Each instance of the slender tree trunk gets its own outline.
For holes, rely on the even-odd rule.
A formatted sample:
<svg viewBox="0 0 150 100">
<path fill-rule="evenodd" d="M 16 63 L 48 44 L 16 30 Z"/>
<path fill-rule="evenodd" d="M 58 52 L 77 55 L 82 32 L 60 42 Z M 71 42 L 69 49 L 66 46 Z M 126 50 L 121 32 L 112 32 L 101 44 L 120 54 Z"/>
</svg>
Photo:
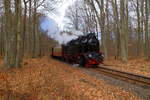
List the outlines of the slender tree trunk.
<svg viewBox="0 0 150 100">
<path fill-rule="evenodd" d="M 129 1 L 127 0 L 125 0 L 125 14 L 126 12 L 125 21 L 125 26 L 126 34 L 125 32 L 126 36 L 125 41 L 126 45 L 125 43 L 126 50 L 126 55 L 128 60 L 128 46 L 129 42 L 128 44 L 129 38 L 129 14 L 128 5 Z"/>
<path fill-rule="evenodd" d="M 127 58 L 127 37 L 126 36 L 128 32 L 127 27 L 128 27 L 127 23 L 128 23 L 127 17 L 128 18 L 126 10 L 126 4 L 129 3 L 125 0 L 120 0 L 120 38 L 121 42 L 120 40 L 121 53 L 121 57 L 122 61 L 126 63 L 128 59 Z"/>
<path fill-rule="evenodd" d="M 150 44 L 149 40 L 150 42 L 149 38 L 149 34 L 150 34 L 148 29 L 149 25 L 148 20 L 149 22 L 149 0 L 145 0 L 145 56 L 150 58 L 150 55 L 149 51 L 150 53 L 149 49 L 150 51 L 149 47 L 150 49 L 149 42 Z"/>
<path fill-rule="evenodd" d="M 141 0 L 141 41 L 142 47 L 141 45 L 142 52 L 142 56 L 144 56 L 144 0 Z"/>
<path fill-rule="evenodd" d="M 1 22 L 0 29 L 0 56 L 3 56 L 4 54 L 4 36 L 3 27 L 4 29 L 3 24 L 4 24 L 3 21 L 3 16 L 1 16 L 0 19 L 0 24 Z"/>
<path fill-rule="evenodd" d="M 107 46 L 106 41 L 106 36 L 105 23 L 105 17 L 106 19 L 104 8 L 104 1 L 102 0 L 100 1 L 96 0 L 97 3 L 100 9 L 100 15 L 101 13 L 100 18 L 100 24 L 101 32 L 102 46 L 104 50 L 105 59 L 109 58 L 108 57 L 108 52 L 107 48 L 106 44 Z"/>
<path fill-rule="evenodd" d="M 116 41 L 115 45 L 116 43 L 115 52 L 116 50 L 115 57 L 117 59 L 119 59 L 121 55 L 120 50 L 121 52 L 120 47 L 121 49 L 120 44 L 121 43 L 120 40 L 121 42 L 120 37 L 120 29 L 119 25 L 120 27 L 119 20 L 119 16 L 118 7 L 117 0 L 111 0 L 112 5 L 113 9 L 114 19 L 115 23 L 114 27 L 115 25 L 114 29 L 115 27 L 114 32 L 116 36 Z"/>
<path fill-rule="evenodd" d="M 150 23 L 150 2 L 149 0 L 147 1 L 148 3 L 148 7 L 147 5 L 148 10 L 148 14 L 147 17 L 148 15 L 147 19 Z M 150 24 L 149 22 L 148 24 L 148 31 L 149 37 L 148 41 L 149 39 L 148 44 L 150 44 Z M 149 51 L 148 49 L 149 53 L 148 56 L 149 54 L 149 60 L 150 58 L 150 45 L 149 47 Z"/>
<path fill-rule="evenodd" d="M 21 55 L 23 59 L 25 51 L 24 48 L 25 50 L 25 45 L 26 41 L 25 43 L 26 31 L 26 26 L 27 22 L 26 24 L 27 12 L 27 2 L 25 0 L 23 1 L 24 3 L 24 8 L 25 6 L 24 11 L 23 25 L 23 30 L 22 35 L 23 33 L 22 38 L 22 42 L 23 40 L 22 45 L 22 55 Z"/>
<path fill-rule="evenodd" d="M 137 5 L 136 9 L 137 15 L 137 22 L 138 26 L 137 31 L 138 36 L 137 45 L 137 54 L 135 55 L 139 56 L 141 47 L 140 48 L 141 44 L 140 46 L 141 42 L 141 29 L 140 25 L 141 27 L 140 19 L 141 21 L 140 17 L 139 6 L 140 8 L 139 4 L 139 0 L 137 0 Z"/>
<path fill-rule="evenodd" d="M 37 4 L 36 0 L 34 0 L 34 6 L 33 19 L 33 42 L 32 53 L 32 57 L 35 58 L 36 56 L 36 15 L 37 11 L 36 6 L 37 6 L 36 2 Z"/>
<path fill-rule="evenodd" d="M 11 39 L 12 41 L 11 37 L 12 39 L 11 34 L 11 10 L 10 5 L 11 7 L 10 3 L 11 5 L 10 0 L 4 0 L 4 22 L 5 26 L 4 24 L 5 29 L 4 27 L 5 37 L 4 35 L 5 43 L 5 53 L 4 62 L 4 66 L 7 66 L 5 67 L 9 68 L 13 66 L 13 62 L 12 61 L 13 57 L 10 55 L 12 55 L 11 52 L 11 48 L 12 50 L 11 45 Z"/>
<path fill-rule="evenodd" d="M 28 44 L 27 47 L 27 51 L 30 56 L 32 53 L 32 37 L 31 39 L 32 35 L 32 32 L 33 34 L 31 27 L 33 26 L 32 21 L 32 16 L 31 18 L 32 14 L 32 6 L 31 8 L 32 4 L 32 0 L 29 0 L 29 17 L 28 26 L 28 30 L 27 35 L 28 33 L 27 37 L 27 41 L 28 39 L 27 44 Z"/>
<path fill-rule="evenodd" d="M 39 29 L 38 26 L 39 28 L 38 24 L 39 26 L 38 20 L 38 16 L 36 16 L 36 56 L 39 57 L 40 55 L 40 34 Z"/>
<path fill-rule="evenodd" d="M 106 2 L 106 18 L 107 22 L 106 29 L 106 42 L 108 50 L 109 52 L 111 50 L 110 47 L 113 43 L 111 43 L 110 38 L 110 26 L 109 13 L 109 7 L 108 9 L 109 5 L 108 6 L 109 2 L 108 0 Z M 110 53 L 108 53 L 108 56 L 110 56 Z M 112 51 L 111 54 L 113 53 Z"/>
<path fill-rule="evenodd" d="M 16 49 L 17 53 L 16 51 L 16 56 L 15 65 L 16 67 L 20 67 L 21 66 L 22 56 L 20 55 L 23 55 L 22 52 L 21 48 L 22 50 L 22 46 L 21 46 L 23 42 L 22 39 L 22 35 L 21 31 L 22 33 L 21 28 L 21 0 L 15 0 L 15 12 L 16 16 L 15 14 L 16 18 L 17 25 L 15 26 L 17 26 L 16 29 L 17 27 L 16 31 L 17 40 Z"/>
</svg>

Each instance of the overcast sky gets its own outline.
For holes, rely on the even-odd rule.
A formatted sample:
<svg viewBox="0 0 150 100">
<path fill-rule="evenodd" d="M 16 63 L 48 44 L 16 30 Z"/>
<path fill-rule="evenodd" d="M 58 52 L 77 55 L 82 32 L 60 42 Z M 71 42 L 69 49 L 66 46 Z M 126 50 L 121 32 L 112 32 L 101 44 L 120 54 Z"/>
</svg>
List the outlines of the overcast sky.
<svg viewBox="0 0 150 100">
<path fill-rule="evenodd" d="M 40 25 L 42 30 L 44 31 L 51 30 L 50 34 L 51 33 L 53 33 L 59 30 L 59 31 L 62 30 L 63 30 L 63 26 L 66 24 L 64 23 L 66 10 L 68 9 L 68 7 L 72 5 L 76 0 L 63 0 L 63 2 L 58 5 L 57 5 L 56 9 L 57 7 L 56 12 L 57 10 L 56 14 L 54 11 L 54 14 L 50 13 L 47 13 L 47 17 L 48 15 L 47 19 L 46 17 L 42 17 L 40 20 L 41 25 L 40 23 Z"/>
<path fill-rule="evenodd" d="M 63 3 L 59 5 L 58 9 L 57 7 L 58 13 L 59 14 L 51 15 L 50 13 L 49 17 L 50 17 L 54 20 L 55 20 L 58 25 L 60 29 L 63 29 L 64 23 L 63 23 L 65 15 L 65 13 L 69 6 L 71 6 L 74 2 L 75 1 L 77 0 L 63 0 Z"/>
</svg>

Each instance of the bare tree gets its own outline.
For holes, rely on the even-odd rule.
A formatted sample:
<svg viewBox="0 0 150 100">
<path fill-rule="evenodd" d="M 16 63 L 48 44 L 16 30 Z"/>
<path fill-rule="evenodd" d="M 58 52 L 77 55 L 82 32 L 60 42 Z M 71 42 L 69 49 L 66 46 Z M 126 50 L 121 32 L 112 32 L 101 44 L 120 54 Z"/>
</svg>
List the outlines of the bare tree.
<svg viewBox="0 0 150 100">
<path fill-rule="evenodd" d="M 150 4 L 149 6 L 150 2 L 149 4 L 150 1 L 149 0 L 145 0 L 145 23 L 144 21 L 145 25 L 145 56 L 149 57 L 150 59 L 150 45 L 149 47 L 150 41 L 150 37 L 149 39 L 150 35 L 149 28 L 148 29 L 149 25 L 149 20 L 150 12 L 149 14 L 150 10 L 149 12 Z"/>
<path fill-rule="evenodd" d="M 138 37 L 137 50 L 137 56 L 139 56 L 139 51 L 140 53 L 139 49 L 140 51 L 141 38 L 141 25 L 140 20 L 141 16 L 140 18 L 140 12 L 139 8 L 140 8 L 139 4 L 139 0 L 137 0 L 137 5 L 136 9 L 137 13 L 137 20 L 138 26 L 137 31 L 138 29 L 137 34 L 138 32 Z"/>
<path fill-rule="evenodd" d="M 102 48 L 103 46 L 104 53 L 106 60 L 108 57 L 108 53 L 107 46 L 106 42 L 107 44 L 106 39 L 106 31 L 105 27 L 107 26 L 105 26 L 106 24 L 105 20 L 106 22 L 106 15 L 104 1 L 103 0 L 99 1 L 100 0 L 95 0 L 95 3 L 94 0 L 86 0 L 86 1 L 91 7 L 95 12 L 96 14 L 96 16 L 98 20 L 101 32 Z M 99 10 L 96 9 L 96 5 L 97 3 L 98 7 Z"/>
<path fill-rule="evenodd" d="M 2 9 L 4 10 L 1 10 L 1 3 L 0 6 L 0 54 L 1 56 L 5 56 L 4 59 L 4 65 L 9 68 L 10 67 L 20 67 L 23 60 L 24 55 L 26 52 L 30 52 L 30 55 L 38 57 L 40 54 L 40 52 L 44 52 L 42 50 L 49 49 L 49 46 L 48 46 L 43 49 L 42 49 L 43 43 L 41 46 L 40 41 L 42 41 L 44 37 L 45 39 L 47 36 L 47 40 L 46 38 L 45 42 L 49 42 L 45 45 L 50 45 L 50 41 L 49 40 L 48 35 L 40 35 L 43 34 L 39 28 L 39 20 L 41 16 L 45 16 L 38 11 L 38 8 L 42 6 L 46 0 L 22 0 L 24 1 L 18 0 L 3 0 L 3 4 Z M 24 6 L 21 5 L 24 4 Z"/>
<path fill-rule="evenodd" d="M 23 46 L 22 48 L 22 43 L 24 42 L 22 38 L 22 32 L 21 27 L 22 29 L 21 24 L 21 16 L 22 12 L 21 9 L 22 9 L 21 5 L 21 1 L 19 0 L 15 0 L 15 10 L 16 24 L 16 43 L 17 41 L 16 46 L 16 54 L 15 65 L 16 67 L 20 67 L 21 66 L 21 62 L 23 58 L 22 57 L 23 53 L 22 55 L 23 52 L 22 51 Z"/>
<path fill-rule="evenodd" d="M 29 3 L 29 0 L 23 0 L 24 8 L 24 10 L 23 17 L 24 15 L 23 20 L 23 26 L 22 39 L 22 43 L 23 41 L 22 46 L 22 55 L 21 55 L 23 59 L 24 55 L 24 53 L 25 49 L 24 51 L 25 47 L 25 45 L 26 41 L 25 43 L 26 32 L 27 26 L 26 28 L 27 22 L 27 9 L 28 11 L 27 6 L 28 8 L 27 4 Z M 31 1 L 32 0 L 30 0 L 30 1 Z"/>
<path fill-rule="evenodd" d="M 3 21 L 4 17 L 3 15 L 1 16 L 0 17 L 0 56 L 3 56 L 4 54 L 4 19 Z"/>
<path fill-rule="evenodd" d="M 121 57 L 122 61 L 127 62 L 127 54 L 128 56 L 127 52 L 128 54 L 127 49 L 128 51 L 127 47 L 128 49 L 127 43 L 129 42 L 127 40 L 128 36 L 127 38 L 128 30 L 128 10 L 127 9 L 128 5 L 128 1 L 126 0 L 120 0 L 120 41 L 121 53 Z"/>
<path fill-rule="evenodd" d="M 4 27 L 5 35 L 5 53 L 4 62 L 5 66 L 9 68 L 10 67 L 14 65 L 14 61 L 13 63 L 14 58 L 13 58 L 12 54 L 11 50 L 12 52 L 11 48 L 12 50 L 11 45 L 11 41 L 12 39 L 11 34 L 12 36 L 11 31 L 11 12 L 12 14 L 11 10 L 10 6 L 11 8 L 11 3 L 10 2 L 12 1 L 8 0 L 4 0 L 3 4 L 4 2 L 4 16 L 5 20 L 4 18 L 4 23 L 5 27 L 4 25 L 5 29 Z"/>
</svg>

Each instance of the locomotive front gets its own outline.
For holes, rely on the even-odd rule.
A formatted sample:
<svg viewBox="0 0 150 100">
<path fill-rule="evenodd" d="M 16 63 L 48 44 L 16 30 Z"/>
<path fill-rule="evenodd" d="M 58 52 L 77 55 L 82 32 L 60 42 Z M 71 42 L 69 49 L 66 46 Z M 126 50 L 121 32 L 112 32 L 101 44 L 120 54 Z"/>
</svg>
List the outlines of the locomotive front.
<svg viewBox="0 0 150 100">
<path fill-rule="evenodd" d="M 86 39 L 86 45 L 85 43 L 86 47 L 84 49 L 85 53 L 84 51 L 85 55 L 84 53 L 85 63 L 83 63 L 85 67 L 90 67 L 94 65 L 99 65 L 97 64 L 103 63 L 104 57 L 102 53 L 100 51 L 99 46 L 99 42 L 94 33 L 92 33 L 90 34 L 85 37 Z"/>
</svg>

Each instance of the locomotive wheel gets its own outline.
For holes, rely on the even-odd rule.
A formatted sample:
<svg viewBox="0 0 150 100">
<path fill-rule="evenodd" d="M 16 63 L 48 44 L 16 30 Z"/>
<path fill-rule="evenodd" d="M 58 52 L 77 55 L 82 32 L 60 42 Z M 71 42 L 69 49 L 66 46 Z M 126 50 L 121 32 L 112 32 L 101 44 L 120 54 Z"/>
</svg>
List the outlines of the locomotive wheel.
<svg viewBox="0 0 150 100">
<path fill-rule="evenodd" d="M 83 57 L 81 57 L 77 60 L 79 60 L 79 65 L 82 67 L 84 67 L 85 63 L 85 58 Z"/>
</svg>

